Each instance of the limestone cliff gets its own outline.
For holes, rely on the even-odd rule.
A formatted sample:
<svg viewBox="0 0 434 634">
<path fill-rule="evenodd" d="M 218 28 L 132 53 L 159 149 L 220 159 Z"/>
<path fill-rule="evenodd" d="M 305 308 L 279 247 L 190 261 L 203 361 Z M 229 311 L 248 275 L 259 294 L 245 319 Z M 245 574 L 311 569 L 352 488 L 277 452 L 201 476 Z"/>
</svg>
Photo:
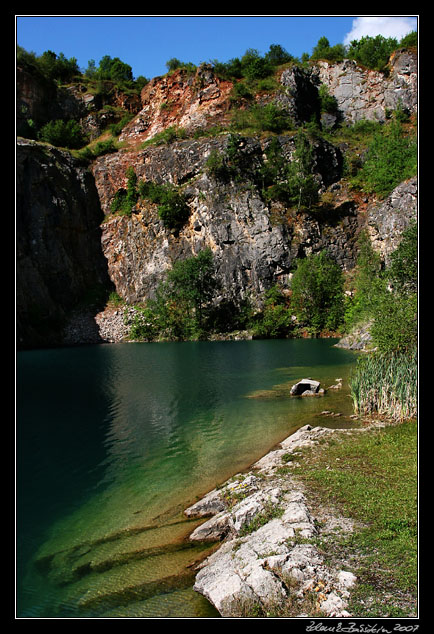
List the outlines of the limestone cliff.
<svg viewBox="0 0 434 634">
<path fill-rule="evenodd" d="M 139 179 L 181 184 L 190 209 L 189 221 L 178 235 L 165 228 L 157 213 L 156 206 L 144 203 L 138 205 L 130 217 L 115 215 L 102 224 L 102 243 L 110 274 L 119 294 L 129 303 L 142 301 L 150 297 L 167 270 L 179 259 L 189 257 L 209 246 L 214 253 L 218 277 L 225 297 L 231 299 L 260 294 L 278 280 L 286 282 L 295 259 L 327 246 L 345 270 L 351 268 L 355 259 L 354 243 L 359 227 L 354 207 L 347 199 L 324 221 L 312 214 L 294 212 L 287 215 L 283 206 L 266 204 L 261 196 L 259 187 L 252 181 L 222 183 L 206 172 L 205 164 L 212 150 L 225 151 L 228 134 L 214 139 L 176 141 L 169 146 L 149 147 L 137 153 L 129 152 L 100 157 L 92 167 L 104 212 L 109 213 L 109 204 L 119 184 L 124 182 L 126 167 L 132 164 Z M 340 177 L 342 158 L 338 150 L 325 142 L 318 142 L 315 150 L 317 183 L 324 189 Z M 267 140 L 249 139 L 244 142 L 243 151 L 250 165 L 261 159 Z M 294 140 L 281 136 L 280 141 L 288 158 L 294 150 Z"/>
<path fill-rule="evenodd" d="M 109 288 L 106 263 L 101 247 L 101 230 L 100 225 L 103 215 L 92 175 L 66 152 L 31 141 L 20 139 L 17 145 L 16 253 L 17 287 L 16 303 L 18 346 L 25 347 L 56 345 L 62 343 L 62 327 L 68 313 L 88 295 L 101 287 Z"/>
<path fill-rule="evenodd" d="M 17 155 L 17 315 L 19 345 L 50 345 L 69 340 L 59 333 L 61 324 L 81 302 L 87 290 L 98 286 L 111 287 L 130 305 L 151 298 L 160 280 L 173 264 L 207 247 L 212 249 L 223 298 L 237 300 L 248 295 L 255 300 L 276 281 L 288 283 L 297 258 L 327 249 L 346 272 L 355 266 L 357 234 L 367 224 L 374 246 L 385 260 L 411 217 L 416 214 L 417 180 L 406 183 L 385 202 L 353 194 L 343 177 L 344 149 L 319 138 L 313 142 L 313 171 L 322 203 L 314 209 L 298 211 L 264 199 L 256 169 L 265 163 L 270 134 L 245 137 L 240 145 L 246 170 L 242 179 L 219 180 L 206 168 L 211 152 L 225 153 L 229 132 L 207 137 L 203 131 L 229 124 L 232 82 L 218 79 L 209 65 L 203 65 L 194 73 L 181 71 L 151 80 L 141 91 L 141 105 L 115 94 L 117 106 L 135 115 L 118 137 L 123 149 L 97 158 L 86 168 L 67 152 L 34 142 L 19 140 Z M 360 68 L 352 60 L 333 65 L 321 61 L 307 69 L 294 66 L 279 72 L 279 91 L 256 96 L 257 103 L 278 103 L 299 123 L 321 116 L 318 87 L 323 82 L 336 100 L 342 121 L 354 122 L 362 118 L 386 120 L 389 110 L 401 105 L 409 114 L 417 112 L 417 57 L 410 51 L 402 50 L 393 54 L 388 75 Z M 19 73 L 18 120 L 25 113 L 42 118 L 58 113 L 76 118 L 94 137 L 108 121 L 103 121 L 98 99 L 78 84 L 49 95 L 40 84 L 36 85 Z M 139 180 L 173 184 L 181 188 L 189 209 L 189 219 L 179 232 L 170 231 L 162 223 L 155 204 L 140 200 L 130 215 L 111 214 L 111 203 L 117 191 L 127 186 L 127 169 L 133 167 Z M 90 331 L 77 335 L 74 341 L 111 340 L 92 318 Z M 184 131 L 184 136 L 169 143 L 142 145 L 170 128 Z M 294 160 L 294 136 L 277 137 L 286 162 Z"/>
</svg>

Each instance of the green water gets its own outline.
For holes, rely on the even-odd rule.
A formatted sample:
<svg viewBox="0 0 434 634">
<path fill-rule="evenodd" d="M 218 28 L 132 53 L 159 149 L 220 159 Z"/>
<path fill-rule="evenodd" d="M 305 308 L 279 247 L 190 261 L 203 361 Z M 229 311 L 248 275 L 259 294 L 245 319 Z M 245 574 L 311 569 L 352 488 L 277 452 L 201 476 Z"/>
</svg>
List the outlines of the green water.
<svg viewBox="0 0 434 634">
<path fill-rule="evenodd" d="M 182 511 L 202 495 L 261 457 L 274 445 L 305 424 L 331 424 L 320 412 L 326 408 L 344 414 L 334 425 L 349 426 L 352 411 L 346 379 L 356 357 L 353 353 L 332 347 L 336 340 L 276 340 L 270 341 L 214 342 L 104 345 L 20 352 L 17 359 L 17 609 L 18 617 L 108 618 L 217 617 L 215 609 L 202 597 L 193 591 L 194 573 L 192 565 L 210 552 L 210 545 L 191 545 L 186 538 L 199 523 L 186 519 Z M 342 376 L 343 390 L 327 392 L 323 398 L 289 398 L 287 387 L 305 376 L 319 380 L 326 387 Z"/>
</svg>

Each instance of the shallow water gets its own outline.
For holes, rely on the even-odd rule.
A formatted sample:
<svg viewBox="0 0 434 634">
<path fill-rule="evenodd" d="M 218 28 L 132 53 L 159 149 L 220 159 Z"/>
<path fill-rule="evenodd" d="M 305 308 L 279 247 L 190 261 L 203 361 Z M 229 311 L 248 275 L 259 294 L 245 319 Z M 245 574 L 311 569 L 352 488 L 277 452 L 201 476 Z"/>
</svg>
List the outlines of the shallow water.
<svg viewBox="0 0 434 634">
<path fill-rule="evenodd" d="M 336 339 L 100 345 L 19 352 L 17 362 L 17 615 L 21 617 L 107 618 L 218 617 L 213 607 L 192 589 L 195 574 L 191 566 L 210 552 L 210 545 L 191 545 L 186 538 L 199 522 L 186 519 L 182 510 L 209 490 L 250 465 L 280 441 L 306 423 L 350 426 L 351 403 L 346 379 L 355 362 L 355 353 L 332 347 Z M 289 398 L 289 386 L 304 377 L 318 379 L 325 388 L 343 377 L 343 390 L 327 392 L 322 398 Z M 325 409 L 343 413 L 342 418 L 330 419 L 319 415 Z"/>
</svg>

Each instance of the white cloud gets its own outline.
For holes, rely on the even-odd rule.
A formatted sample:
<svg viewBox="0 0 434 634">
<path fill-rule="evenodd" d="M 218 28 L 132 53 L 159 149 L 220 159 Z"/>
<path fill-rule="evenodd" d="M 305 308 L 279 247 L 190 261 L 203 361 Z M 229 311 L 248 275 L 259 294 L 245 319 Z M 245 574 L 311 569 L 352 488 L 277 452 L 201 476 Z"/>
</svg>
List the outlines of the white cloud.
<svg viewBox="0 0 434 634">
<path fill-rule="evenodd" d="M 377 35 L 381 35 L 387 38 L 393 37 L 399 40 L 405 35 L 413 31 L 417 30 L 417 17 L 393 16 L 364 16 L 355 18 L 352 25 L 352 30 L 346 35 L 343 44 L 348 45 L 353 40 L 358 40 L 364 36 L 369 36 L 374 37 Z"/>
</svg>

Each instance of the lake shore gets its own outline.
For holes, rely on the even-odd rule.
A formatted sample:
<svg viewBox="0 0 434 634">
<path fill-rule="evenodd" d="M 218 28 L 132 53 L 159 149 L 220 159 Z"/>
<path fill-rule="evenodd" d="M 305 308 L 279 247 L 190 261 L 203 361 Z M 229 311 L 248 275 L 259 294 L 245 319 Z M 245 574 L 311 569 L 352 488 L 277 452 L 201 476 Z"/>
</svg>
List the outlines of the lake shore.
<svg viewBox="0 0 434 634">
<path fill-rule="evenodd" d="M 347 553 L 343 557 L 341 543 L 351 541 L 351 536 L 364 530 L 364 521 L 343 512 L 322 497 L 318 500 L 297 472 L 303 469 L 303 462 L 308 454 L 327 453 L 327 446 L 341 444 L 383 430 L 390 425 L 380 421 L 372 422 L 356 429 L 335 429 L 305 425 L 274 448 L 252 466 L 248 473 L 238 474 L 185 510 L 187 517 L 210 517 L 190 535 L 190 540 L 222 541 L 221 547 L 201 564 L 197 572 L 194 589 L 209 600 L 223 617 L 355 617 L 366 616 L 366 611 L 351 600 L 353 590 L 361 586 L 363 580 L 356 577 L 361 562 Z M 400 609 L 407 612 L 406 616 L 415 616 L 415 602 L 410 592 L 401 593 Z M 390 607 L 382 606 L 386 613 Z M 334 467 L 326 464 L 326 470 Z"/>
</svg>

